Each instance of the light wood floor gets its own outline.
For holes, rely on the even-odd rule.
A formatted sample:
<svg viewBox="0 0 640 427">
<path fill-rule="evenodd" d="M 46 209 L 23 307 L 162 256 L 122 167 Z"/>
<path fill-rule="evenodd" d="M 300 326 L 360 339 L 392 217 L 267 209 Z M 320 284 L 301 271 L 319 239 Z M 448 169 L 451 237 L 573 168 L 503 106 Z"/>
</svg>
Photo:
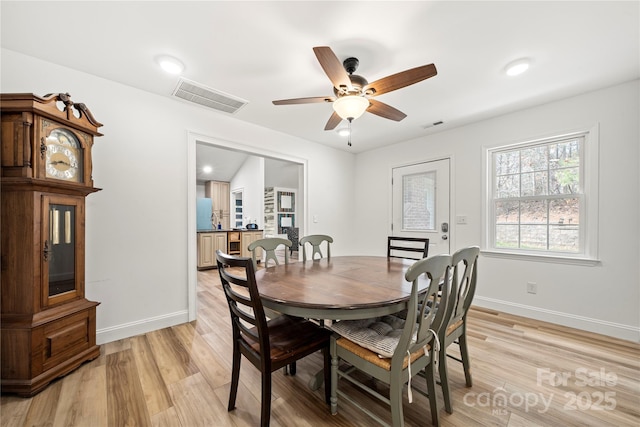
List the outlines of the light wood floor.
<svg viewBox="0 0 640 427">
<path fill-rule="evenodd" d="M 216 269 L 199 273 L 199 305 L 197 321 L 102 345 L 100 357 L 55 382 L 35 397 L 27 399 L 9 395 L 2 395 L 0 413 L 1 426 L 259 426 L 260 377 L 252 365 L 243 361 L 236 411 L 227 412 L 231 355 L 229 316 Z M 640 426 L 640 345 L 486 310 L 472 309 L 469 316 L 470 346 L 474 386 L 466 389 L 461 365 L 450 359 L 449 368 L 455 413 L 445 413 L 441 392 L 437 395 L 441 425 L 449 426 Z M 331 416 L 323 400 L 322 389 L 313 392 L 307 386 L 310 376 L 322 366 L 319 352 L 298 363 L 297 376 L 286 376 L 281 372 L 274 373 L 271 426 L 374 426 L 369 418 L 345 402 L 339 402 L 339 415 Z M 405 418 L 407 426 L 430 426 L 428 403 L 420 393 L 413 393 L 414 403 L 408 404 L 405 391 Z M 387 407 L 345 384 L 339 386 L 389 420 Z M 417 378 L 411 385 L 425 389 L 424 379 Z"/>
</svg>

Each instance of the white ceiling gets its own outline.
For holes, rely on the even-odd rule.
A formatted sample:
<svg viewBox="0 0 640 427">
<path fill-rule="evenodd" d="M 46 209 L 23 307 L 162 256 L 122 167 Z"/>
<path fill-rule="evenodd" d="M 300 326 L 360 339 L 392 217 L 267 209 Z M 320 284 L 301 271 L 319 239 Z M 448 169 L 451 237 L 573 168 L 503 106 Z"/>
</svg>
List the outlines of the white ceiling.
<svg viewBox="0 0 640 427">
<path fill-rule="evenodd" d="M 344 2 L 322 1 L 246 1 L 38 2 L 1 1 L 1 41 L 3 47 L 170 98 L 179 78 L 162 73 L 153 58 L 164 53 L 180 58 L 186 66 L 183 77 L 250 102 L 232 117 L 306 139 L 356 153 L 565 97 L 639 78 L 640 70 L 639 2 L 477 1 Z M 316 59 L 311 47 L 329 45 L 341 60 L 353 55 L 361 61 L 357 73 L 372 81 L 417 66 L 434 63 L 438 70 L 438 76 L 378 97 L 382 101 L 408 114 L 404 121 L 394 122 L 368 113 L 353 122 L 352 148 L 334 131 L 323 131 L 332 110 L 329 104 L 274 106 L 271 101 L 278 99 L 333 95 L 332 86 Z M 508 77 L 502 72 L 507 63 L 523 56 L 534 60 L 529 72 L 519 77 Z M 443 125 L 427 127 L 440 120 Z M 211 110 L 211 114 L 229 114 Z"/>
</svg>

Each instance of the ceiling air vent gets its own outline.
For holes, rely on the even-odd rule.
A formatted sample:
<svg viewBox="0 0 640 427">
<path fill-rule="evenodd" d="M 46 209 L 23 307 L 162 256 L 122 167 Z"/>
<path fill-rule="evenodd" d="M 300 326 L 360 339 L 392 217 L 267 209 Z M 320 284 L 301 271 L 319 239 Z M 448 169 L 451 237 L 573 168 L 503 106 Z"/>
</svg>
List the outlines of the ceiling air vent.
<svg viewBox="0 0 640 427">
<path fill-rule="evenodd" d="M 173 96 L 219 111 L 233 114 L 248 103 L 248 101 L 228 95 L 224 93 L 204 86 L 192 81 L 180 78 L 176 88 L 173 93 Z"/>
</svg>

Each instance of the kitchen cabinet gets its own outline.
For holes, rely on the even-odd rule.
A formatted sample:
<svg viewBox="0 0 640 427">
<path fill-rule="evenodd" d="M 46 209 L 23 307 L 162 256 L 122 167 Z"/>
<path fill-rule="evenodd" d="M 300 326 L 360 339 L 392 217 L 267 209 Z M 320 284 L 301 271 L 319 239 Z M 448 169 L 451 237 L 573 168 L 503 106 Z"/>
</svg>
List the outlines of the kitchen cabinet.
<svg viewBox="0 0 640 427">
<path fill-rule="evenodd" d="M 241 231 L 231 231 L 227 233 L 228 255 L 234 255 L 239 256 L 241 253 Z"/>
<path fill-rule="evenodd" d="M 198 233 L 197 243 L 198 253 L 198 260 L 197 269 L 204 269 L 216 267 L 216 249 L 226 253 L 227 249 L 227 232 L 204 232 L 202 233 Z"/>
<path fill-rule="evenodd" d="M 215 254 L 217 250 L 236 256 L 251 257 L 252 255 L 247 246 L 254 241 L 263 238 L 263 230 L 247 231 L 233 230 L 235 231 L 214 231 L 198 232 L 197 239 L 197 269 L 204 269 L 215 268 L 217 264 Z M 256 254 L 259 261 L 262 257 L 262 248 L 258 248 Z"/>
<path fill-rule="evenodd" d="M 230 182 L 214 181 L 207 181 L 205 184 L 205 197 L 212 199 L 212 207 L 215 218 L 220 222 L 222 229 L 226 230 L 230 228 Z"/>
<path fill-rule="evenodd" d="M 245 257 L 251 257 L 252 253 L 247 249 L 248 245 L 255 241 L 263 238 L 263 231 L 243 231 L 241 234 L 241 255 Z M 262 257 L 262 248 L 256 248 L 256 257 L 259 261 Z"/>
</svg>

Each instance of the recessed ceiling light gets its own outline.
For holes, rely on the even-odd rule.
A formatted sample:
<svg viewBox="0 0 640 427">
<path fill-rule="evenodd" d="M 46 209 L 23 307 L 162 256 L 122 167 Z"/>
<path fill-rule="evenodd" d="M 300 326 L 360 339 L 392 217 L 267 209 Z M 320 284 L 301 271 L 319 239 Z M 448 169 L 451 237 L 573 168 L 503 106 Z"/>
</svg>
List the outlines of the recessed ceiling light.
<svg viewBox="0 0 640 427">
<path fill-rule="evenodd" d="M 169 56 L 161 56 L 156 59 L 161 68 L 166 72 L 172 74 L 181 74 L 184 69 L 184 64 L 179 60 L 173 57 Z"/>
<path fill-rule="evenodd" d="M 522 58 L 509 63 L 505 68 L 505 73 L 509 76 L 516 76 L 521 74 L 528 70 L 531 64 L 531 60 L 527 58 Z"/>
<path fill-rule="evenodd" d="M 211 173 L 213 169 L 211 166 L 204 166 L 203 168 L 203 172 L 209 174 L 207 173 Z"/>
</svg>

